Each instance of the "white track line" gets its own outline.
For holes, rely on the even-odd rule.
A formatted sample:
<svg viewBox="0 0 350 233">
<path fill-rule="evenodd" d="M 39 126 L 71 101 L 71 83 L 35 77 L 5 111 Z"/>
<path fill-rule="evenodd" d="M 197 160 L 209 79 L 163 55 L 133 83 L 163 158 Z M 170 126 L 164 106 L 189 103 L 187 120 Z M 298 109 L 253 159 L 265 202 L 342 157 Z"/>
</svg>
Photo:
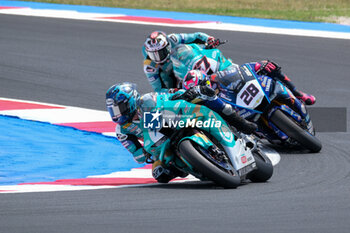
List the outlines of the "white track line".
<svg viewBox="0 0 350 233">
<path fill-rule="evenodd" d="M 103 21 L 107 22 L 128 23 L 136 24 L 153 25 L 173 27 L 178 27 L 202 29 L 220 30 L 231 31 L 236 31 L 260 33 L 287 35 L 298 36 L 315 37 L 339 39 L 350 39 L 350 33 L 315 30 L 280 28 L 269 27 L 259 26 L 254 26 L 237 24 L 229 23 L 221 23 L 213 22 L 209 23 L 187 24 L 172 24 L 151 22 L 131 21 L 133 20 L 104 19 L 101 17 L 112 17 L 127 16 L 122 14 L 105 14 L 87 13 L 70 10 L 37 9 L 25 8 L 21 8 L 17 9 L 1 9 L 0 13 L 7 14 L 15 15 L 34 16 L 56 18 L 74 19 L 81 20 Z"/>
</svg>

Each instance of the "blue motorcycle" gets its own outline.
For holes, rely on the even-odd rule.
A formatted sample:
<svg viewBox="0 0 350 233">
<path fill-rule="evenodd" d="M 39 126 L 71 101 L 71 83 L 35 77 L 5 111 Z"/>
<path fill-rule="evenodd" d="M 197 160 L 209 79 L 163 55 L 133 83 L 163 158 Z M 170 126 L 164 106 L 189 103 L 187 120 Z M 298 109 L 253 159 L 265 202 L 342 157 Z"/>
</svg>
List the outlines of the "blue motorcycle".
<svg viewBox="0 0 350 233">
<path fill-rule="evenodd" d="M 315 136 L 315 131 L 309 115 L 304 103 L 295 97 L 291 91 L 279 81 L 267 76 L 256 74 L 254 67 L 254 63 L 247 63 L 240 66 L 236 65 L 229 59 L 225 58 L 219 49 L 205 49 L 196 44 L 181 44 L 176 47 L 171 56 L 174 73 L 181 83 L 186 74 L 190 70 L 200 70 L 205 74 L 210 75 L 219 71 L 232 70 L 226 77 L 221 77 L 214 88 L 219 90 L 219 97 L 224 101 L 232 105 L 239 113 L 241 117 L 256 123 L 259 127 L 257 135 L 267 139 L 271 142 L 289 146 L 294 146 L 299 145 L 313 152 L 318 152 L 322 149 L 322 144 Z M 216 83 L 214 79 L 213 86 Z"/>
<path fill-rule="evenodd" d="M 255 72 L 254 63 L 247 63 L 238 67 L 236 71 L 224 77 L 217 83 L 217 87 L 220 91 L 218 95 L 222 100 L 232 105 L 238 112 L 240 116 L 257 124 L 259 128 L 257 134 L 273 143 L 292 146 L 298 145 L 313 152 L 319 152 L 322 147 L 320 140 L 315 137 L 315 130 L 304 103 L 295 97 L 291 91 L 285 86 L 281 82 L 277 81 L 270 77 L 263 75 L 259 75 Z"/>
</svg>

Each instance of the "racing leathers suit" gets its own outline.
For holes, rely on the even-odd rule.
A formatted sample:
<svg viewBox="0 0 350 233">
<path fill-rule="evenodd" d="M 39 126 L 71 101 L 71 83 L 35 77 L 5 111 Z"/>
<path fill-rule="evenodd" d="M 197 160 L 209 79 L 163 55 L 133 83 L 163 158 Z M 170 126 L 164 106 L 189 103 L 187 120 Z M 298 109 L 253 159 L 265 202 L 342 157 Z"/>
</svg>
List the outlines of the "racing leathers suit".
<svg viewBox="0 0 350 233">
<path fill-rule="evenodd" d="M 138 102 L 138 110 L 132 120 L 123 124 L 118 124 L 116 127 L 116 135 L 118 139 L 122 144 L 133 156 L 134 160 L 138 163 L 152 162 L 152 175 L 159 183 L 166 183 L 178 176 L 185 177 L 187 174 L 173 167 L 167 167 L 158 160 L 153 161 L 150 154 L 144 150 L 143 145 L 143 126 L 139 123 L 143 112 L 150 112 L 156 105 L 157 95 L 165 93 L 158 93 L 152 92 L 141 96 Z M 227 121 L 238 129 L 247 133 L 251 133 L 256 130 L 256 125 L 245 120 L 239 117 L 235 111 L 233 111 L 230 105 L 224 103 L 221 99 L 216 97 L 215 92 L 211 89 L 205 86 L 201 86 L 196 89 L 191 89 L 186 91 L 181 90 L 173 94 L 167 94 L 174 99 L 183 99 L 190 102 L 201 98 L 202 104 L 212 109 L 217 112 Z M 158 156 L 152 156 L 153 159 Z"/>
<path fill-rule="evenodd" d="M 178 176 L 186 177 L 184 176 L 188 175 L 180 171 L 174 167 L 165 167 L 159 160 L 153 161 L 151 158 L 151 154 L 144 150 L 143 145 L 144 144 L 143 127 L 140 122 L 143 112 L 151 110 L 156 104 L 157 95 L 162 93 L 151 92 L 153 93 L 148 93 L 141 96 L 138 102 L 138 108 L 137 112 L 131 121 L 127 122 L 123 124 L 117 124 L 116 129 L 116 135 L 118 139 L 127 150 L 132 154 L 135 161 L 141 164 L 146 162 L 148 163 L 152 163 L 152 175 L 158 182 L 163 183 L 167 183 L 172 179 Z M 182 91 L 179 92 L 182 93 Z"/>
<path fill-rule="evenodd" d="M 313 105 L 316 101 L 316 100 L 315 96 L 303 92 L 297 89 L 295 85 L 292 82 L 289 77 L 283 73 L 282 74 L 281 68 L 278 64 L 272 61 L 266 60 L 265 60 L 258 62 L 254 63 L 254 67 L 255 71 L 259 74 L 267 75 L 281 82 L 290 89 L 295 96 L 300 100 L 302 100 L 305 104 L 309 105 Z"/>
<path fill-rule="evenodd" d="M 280 67 L 274 62 L 265 60 L 258 62 L 251 62 L 249 63 L 252 68 L 253 66 L 258 75 L 266 75 L 274 79 L 283 83 L 287 87 L 291 90 L 295 97 L 303 101 L 306 105 L 311 105 L 315 103 L 316 99 L 313 95 L 307 94 L 297 89 L 290 79 L 282 72 Z M 224 86 L 227 86 L 231 76 L 237 69 L 236 68 L 230 69 L 221 70 L 209 76 L 213 84 L 214 90 L 216 86 L 215 83 L 219 82 L 224 83 Z M 235 89 L 232 86 L 231 84 L 231 89 Z M 239 85 L 236 82 L 235 85 Z"/>
<path fill-rule="evenodd" d="M 196 44 L 190 44 L 186 45 L 179 45 L 174 48 L 174 52 L 171 54 L 171 58 L 173 65 L 173 70 L 176 77 L 180 80 L 184 78 L 188 71 L 193 70 L 199 70 L 208 75 L 219 72 L 229 72 L 236 69 L 238 65 L 233 63 L 232 60 L 225 58 L 220 50 L 216 49 L 204 49 Z M 289 88 L 297 98 L 303 101 L 308 105 L 311 105 L 315 103 L 316 99 L 313 95 L 307 94 L 297 89 L 290 79 L 281 71 L 281 67 L 273 61 L 265 60 L 258 62 L 252 62 L 255 70 L 258 74 L 266 75 L 281 82 Z"/>
<path fill-rule="evenodd" d="M 172 61 L 174 73 L 178 78 L 182 80 L 190 70 L 201 70 L 204 74 L 210 75 L 219 71 L 224 71 L 238 68 L 238 65 L 232 62 L 232 60 L 224 57 L 222 53 L 219 49 L 205 49 L 200 46 L 196 44 L 187 44 L 185 45 L 180 45 L 174 48 L 174 52 L 172 53 L 170 57 Z"/>
<path fill-rule="evenodd" d="M 173 67 L 172 62 L 169 57 L 164 63 L 157 63 L 151 60 L 147 55 L 145 47 L 143 46 L 142 50 L 144 58 L 144 72 L 146 76 L 154 91 L 158 92 L 162 91 L 166 91 L 165 89 L 173 88 L 177 88 L 177 80 L 173 73 Z M 211 36 L 201 32 L 192 33 L 186 34 L 187 33 L 175 34 L 166 35 L 172 49 L 180 44 L 187 44 L 192 43 L 205 44 Z"/>
</svg>

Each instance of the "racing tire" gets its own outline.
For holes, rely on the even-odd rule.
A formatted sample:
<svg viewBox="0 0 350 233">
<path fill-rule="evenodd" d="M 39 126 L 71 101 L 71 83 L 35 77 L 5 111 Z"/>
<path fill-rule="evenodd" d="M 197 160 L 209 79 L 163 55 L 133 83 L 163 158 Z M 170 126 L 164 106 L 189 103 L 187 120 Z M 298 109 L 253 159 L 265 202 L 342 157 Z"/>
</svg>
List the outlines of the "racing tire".
<svg viewBox="0 0 350 233">
<path fill-rule="evenodd" d="M 319 152 L 322 148 L 322 144 L 319 139 L 318 139 L 302 128 L 295 122 L 289 117 L 286 115 L 280 110 L 276 110 L 271 117 L 270 121 L 274 124 L 287 135 L 297 141 L 300 145 L 314 153 L 315 153 Z"/>
<path fill-rule="evenodd" d="M 194 147 L 194 143 L 190 140 L 185 140 L 180 143 L 179 148 L 182 157 L 197 170 L 203 175 L 210 180 L 219 185 L 225 188 L 237 188 L 241 184 L 241 180 L 237 172 L 238 171 L 234 171 L 234 175 L 232 175 L 220 168 L 215 165 L 211 162 L 198 150 Z"/>
<path fill-rule="evenodd" d="M 273 174 L 273 166 L 269 158 L 266 157 L 268 156 L 262 156 L 257 152 L 253 152 L 253 154 L 256 164 L 257 168 L 258 169 L 252 172 L 247 175 L 247 178 L 253 182 L 265 182 L 271 178 Z M 261 153 L 263 152 L 258 152 Z"/>
</svg>

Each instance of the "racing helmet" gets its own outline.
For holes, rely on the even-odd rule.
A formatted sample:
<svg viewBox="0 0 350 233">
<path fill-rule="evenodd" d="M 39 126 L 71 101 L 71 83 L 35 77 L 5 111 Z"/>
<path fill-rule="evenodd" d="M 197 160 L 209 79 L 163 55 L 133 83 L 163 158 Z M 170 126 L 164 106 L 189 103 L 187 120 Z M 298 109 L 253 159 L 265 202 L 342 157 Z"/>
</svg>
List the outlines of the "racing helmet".
<svg viewBox="0 0 350 233">
<path fill-rule="evenodd" d="M 164 32 L 158 31 L 154 31 L 147 37 L 145 43 L 144 42 L 145 49 L 147 54 L 151 60 L 157 63 L 163 63 L 169 56 L 171 51 L 171 47 L 166 34 Z"/>
<path fill-rule="evenodd" d="M 201 71 L 199 70 L 191 70 L 189 71 L 188 71 L 183 80 L 183 89 L 187 89 L 186 90 L 198 85 L 199 84 L 204 81 L 207 81 L 206 75 Z M 209 83 L 205 83 L 210 86 L 210 80 Z"/>
<path fill-rule="evenodd" d="M 122 124 L 132 119 L 137 111 L 137 102 L 140 96 L 136 89 L 136 84 L 125 82 L 123 83 L 114 85 L 109 88 L 106 93 L 106 106 L 109 113 L 113 121 L 119 124 Z"/>
</svg>

